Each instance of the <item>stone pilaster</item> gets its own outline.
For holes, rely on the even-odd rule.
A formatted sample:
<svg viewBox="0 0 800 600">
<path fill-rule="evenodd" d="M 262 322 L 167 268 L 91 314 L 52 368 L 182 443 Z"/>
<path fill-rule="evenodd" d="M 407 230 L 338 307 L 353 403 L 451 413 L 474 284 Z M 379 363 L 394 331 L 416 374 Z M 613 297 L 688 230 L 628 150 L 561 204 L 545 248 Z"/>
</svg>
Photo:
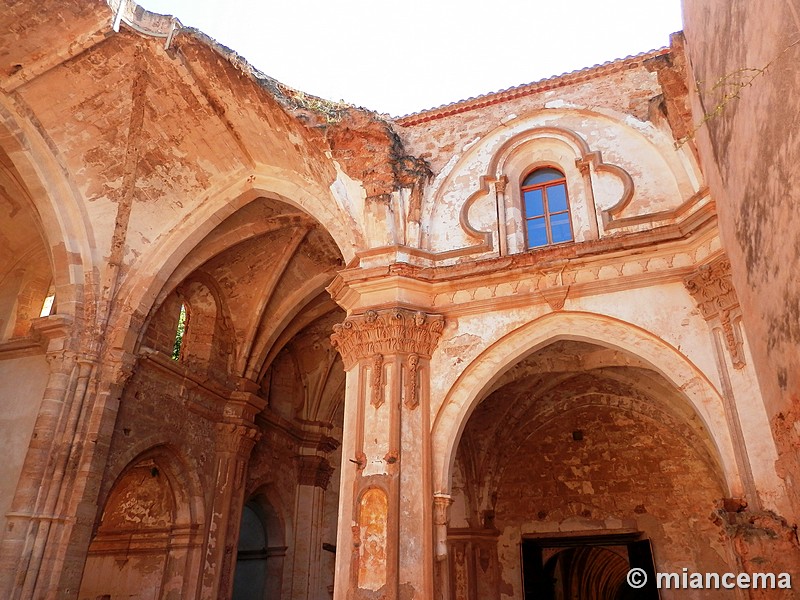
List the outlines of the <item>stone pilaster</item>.
<svg viewBox="0 0 800 600">
<path fill-rule="evenodd" d="M 97 507 L 97 492 L 105 465 L 120 391 L 133 370 L 134 358 L 125 352 L 110 357 L 104 369 L 98 369 L 96 361 L 90 356 L 64 354 L 60 342 L 56 354 L 47 353 L 53 367 L 21 479 L 8 522 L 14 524 L 3 543 L 3 573 L 10 564 L 13 575 L 0 581 L 0 591 L 5 592 L 4 597 L 18 599 L 70 597 L 78 589 Z M 35 499 L 29 492 L 38 479 L 39 486 Z"/>
<path fill-rule="evenodd" d="M 396 308 L 370 311 L 349 318 L 333 329 L 332 344 L 341 353 L 347 373 L 344 438 L 337 562 L 336 600 L 382 597 L 429 600 L 434 594 L 433 505 L 430 462 L 429 361 L 444 328 L 443 316 Z"/>
<path fill-rule="evenodd" d="M 334 469 L 326 457 L 317 454 L 299 456 L 299 482 L 296 493 L 296 506 L 292 579 L 292 598 L 298 600 L 317 600 L 320 587 L 320 567 L 322 547 L 321 535 L 325 493 Z"/>
<path fill-rule="evenodd" d="M 450 571 L 448 561 L 448 545 L 447 541 L 450 516 L 450 506 L 454 502 L 450 494 L 436 493 L 433 500 L 434 514 L 435 562 L 436 600 L 450 597 L 446 594 L 450 587 Z"/>
<path fill-rule="evenodd" d="M 684 279 L 684 285 L 695 301 L 703 318 L 708 323 L 720 378 L 724 409 L 742 482 L 742 491 L 736 491 L 746 497 L 748 502 L 753 508 L 760 509 L 761 505 L 748 448 L 756 441 L 751 432 L 749 441 L 746 437 L 740 416 L 740 409 L 746 414 L 752 400 L 747 393 L 737 395 L 734 382 L 738 380 L 740 389 L 746 365 L 741 326 L 741 308 L 731 279 L 730 262 L 727 256 L 723 255 L 706 264 L 701 265 L 689 276 Z M 754 431 L 754 423 L 751 417 L 748 429 Z M 755 409 L 761 413 L 763 405 Z"/>
<path fill-rule="evenodd" d="M 52 352 L 47 354 L 50 373 L 35 425 L 33 438 L 27 452 L 22 471 L 7 519 L 7 526 L 0 551 L 0 595 L 5 598 L 16 598 L 31 575 L 31 561 L 38 565 L 39 557 L 34 557 L 34 547 L 40 534 L 46 536 L 52 518 L 47 509 L 56 454 L 61 443 L 60 426 L 74 398 L 74 392 L 80 372 L 76 354 L 63 352 Z"/>
<path fill-rule="evenodd" d="M 216 448 L 215 485 L 205 544 L 203 576 L 203 598 L 225 600 L 231 597 L 239 531 L 244 500 L 246 470 L 251 452 L 261 435 L 253 423 L 253 418 L 264 406 L 264 400 L 249 392 L 235 392 L 225 408 L 226 420 L 216 425 Z"/>
</svg>

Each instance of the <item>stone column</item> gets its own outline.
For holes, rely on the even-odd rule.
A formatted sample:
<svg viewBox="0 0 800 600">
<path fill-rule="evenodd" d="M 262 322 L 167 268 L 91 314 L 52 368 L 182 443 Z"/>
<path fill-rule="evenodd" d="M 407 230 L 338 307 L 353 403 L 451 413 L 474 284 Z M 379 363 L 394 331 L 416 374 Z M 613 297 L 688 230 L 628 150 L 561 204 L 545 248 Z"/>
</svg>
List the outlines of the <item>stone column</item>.
<svg viewBox="0 0 800 600">
<path fill-rule="evenodd" d="M 69 443 L 68 435 L 63 431 L 67 427 L 66 418 L 70 412 L 79 380 L 85 380 L 85 364 L 79 366 L 77 354 L 58 348 L 48 350 L 46 357 L 50 368 L 50 373 L 34 428 L 34 434 L 27 452 L 20 477 L 7 519 L 7 526 L 0 549 L 0 596 L 7 598 L 17 598 L 27 580 L 37 572 L 40 557 L 33 556 L 36 539 L 42 537 L 46 539 L 51 520 L 55 517 L 48 508 L 48 499 L 52 485 L 57 453 L 64 442 Z"/>
<path fill-rule="evenodd" d="M 431 476 L 429 386 L 429 360 L 444 327 L 443 316 L 396 308 L 370 311 L 349 318 L 333 329 L 332 344 L 341 353 L 346 371 L 344 438 L 334 599 L 338 600 L 382 597 L 387 599 L 428 600 L 434 596 L 433 499 Z"/>
<path fill-rule="evenodd" d="M 225 409 L 225 421 L 216 424 L 216 443 L 215 485 L 207 527 L 201 586 L 201 597 L 210 600 L 227 600 L 232 596 L 233 582 L 233 571 L 235 567 L 239 532 L 244 501 L 244 485 L 247 466 L 251 452 L 261 435 L 254 425 L 254 417 L 265 406 L 265 401 L 254 394 L 247 392 L 234 392 Z"/>
<path fill-rule="evenodd" d="M 575 163 L 579 170 L 583 179 L 585 193 L 588 213 L 588 223 L 589 229 L 586 235 L 586 241 L 599 239 L 598 214 L 594 196 L 594 192 L 592 178 L 592 168 L 598 160 L 597 153 L 590 153 L 589 155 L 576 159 Z"/>
<path fill-rule="evenodd" d="M 495 188 L 495 197 L 497 213 L 498 227 L 498 245 L 499 253 L 502 257 L 508 255 L 508 247 L 506 215 L 506 190 L 508 179 L 504 174 L 496 180 L 494 184 Z"/>
<path fill-rule="evenodd" d="M 8 519 L 0 555 L 0 597 L 13 599 L 69 597 L 77 592 L 92 526 L 96 512 L 96 489 L 103 471 L 87 468 L 91 461 L 104 465 L 111 433 L 101 436 L 93 426 L 97 422 L 98 383 L 103 382 L 106 389 L 119 389 L 132 371 L 133 357 L 124 353 L 117 356 L 99 376 L 94 357 L 74 353 L 67 350 L 69 324 L 67 320 L 50 317 L 34 324 L 34 332 L 47 341 L 47 356 L 51 366 L 51 372 Z"/>
<path fill-rule="evenodd" d="M 334 469 L 323 455 L 300 455 L 299 485 L 297 489 L 294 544 L 292 578 L 292 600 L 316 600 L 320 593 L 320 557 L 322 550 L 321 528 L 324 504 L 324 495 Z"/>
</svg>

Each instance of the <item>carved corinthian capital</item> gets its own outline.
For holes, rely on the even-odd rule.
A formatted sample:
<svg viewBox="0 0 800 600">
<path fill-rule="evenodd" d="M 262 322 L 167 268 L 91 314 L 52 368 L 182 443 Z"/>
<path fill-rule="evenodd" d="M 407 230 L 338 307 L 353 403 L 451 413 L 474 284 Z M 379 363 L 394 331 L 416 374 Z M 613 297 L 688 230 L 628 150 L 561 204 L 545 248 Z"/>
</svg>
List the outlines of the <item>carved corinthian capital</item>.
<svg viewBox="0 0 800 600">
<path fill-rule="evenodd" d="M 371 358 L 377 355 L 408 354 L 415 354 L 429 359 L 438 342 L 444 327 L 444 319 L 442 315 L 434 315 L 398 308 L 379 310 L 369 310 L 362 314 L 349 317 L 342 323 L 334 326 L 334 332 L 331 336 L 331 343 L 341 354 L 347 370 L 360 359 Z"/>
<path fill-rule="evenodd" d="M 219 451 L 237 455 L 247 459 L 252 449 L 261 437 L 261 433 L 254 427 L 240 424 L 222 422 L 216 424 L 217 432 L 217 443 Z"/>
<path fill-rule="evenodd" d="M 684 284 L 695 300 L 705 320 L 717 324 L 722 330 L 725 343 L 731 356 L 734 367 L 738 369 L 743 367 L 745 363 L 740 342 L 734 328 L 734 320 L 740 311 L 739 302 L 732 283 L 730 269 L 730 261 L 724 256 L 706 265 L 702 265 L 691 275 L 684 280 Z"/>
</svg>

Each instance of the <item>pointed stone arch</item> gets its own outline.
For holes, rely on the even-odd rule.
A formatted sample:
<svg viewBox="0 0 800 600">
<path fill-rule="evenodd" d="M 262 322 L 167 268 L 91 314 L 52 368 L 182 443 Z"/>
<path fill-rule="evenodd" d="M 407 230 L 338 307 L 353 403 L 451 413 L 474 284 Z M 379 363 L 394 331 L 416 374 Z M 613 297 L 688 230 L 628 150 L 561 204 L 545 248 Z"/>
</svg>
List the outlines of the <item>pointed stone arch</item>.
<svg viewBox="0 0 800 600">
<path fill-rule="evenodd" d="M 40 135 L 15 116 L 13 108 L 0 95 L 0 169 L 15 189 L 6 191 L 13 195 L 17 210 L 29 212 L 43 243 L 58 304 L 58 314 L 76 316 L 82 304 L 87 277 L 91 280 L 93 240 L 90 226 L 79 194 L 65 173 L 55 152 Z"/>
<path fill-rule="evenodd" d="M 109 346 L 130 352 L 135 348 L 140 324 L 144 323 L 165 285 L 182 262 L 216 226 L 245 206 L 260 198 L 272 199 L 299 209 L 314 219 L 332 238 L 347 262 L 352 258 L 360 243 L 360 233 L 353 220 L 332 196 L 332 192 L 289 172 L 267 172 L 245 178 L 236 178 L 222 189 L 209 191 L 211 200 L 204 202 L 200 209 L 186 216 L 183 222 L 162 239 L 121 285 L 111 322 L 113 326 Z"/>
<path fill-rule="evenodd" d="M 154 591 L 157 597 L 193 597 L 199 583 L 197 577 L 183 576 L 188 573 L 196 573 L 202 557 L 203 523 L 203 498 L 198 480 L 177 451 L 167 444 L 158 444 L 134 456 L 119 472 L 105 498 L 90 546 L 81 584 L 81 597 L 99 597 L 105 594 L 115 595 L 133 592 L 143 586 Z M 126 457 L 140 448 L 138 444 Z"/>
<path fill-rule="evenodd" d="M 433 480 L 435 493 L 449 494 L 456 450 L 464 428 L 473 410 L 501 376 L 520 360 L 555 341 L 564 340 L 582 341 L 622 351 L 635 356 L 649 364 L 652 369 L 664 377 L 685 400 L 688 406 L 698 417 L 709 437 L 729 493 L 742 494 L 743 485 L 736 459 L 734 445 L 727 423 L 721 396 L 707 376 L 676 348 L 644 329 L 617 319 L 592 313 L 560 312 L 546 315 L 522 326 L 496 341 L 470 363 L 451 388 L 433 421 L 432 432 Z"/>
</svg>

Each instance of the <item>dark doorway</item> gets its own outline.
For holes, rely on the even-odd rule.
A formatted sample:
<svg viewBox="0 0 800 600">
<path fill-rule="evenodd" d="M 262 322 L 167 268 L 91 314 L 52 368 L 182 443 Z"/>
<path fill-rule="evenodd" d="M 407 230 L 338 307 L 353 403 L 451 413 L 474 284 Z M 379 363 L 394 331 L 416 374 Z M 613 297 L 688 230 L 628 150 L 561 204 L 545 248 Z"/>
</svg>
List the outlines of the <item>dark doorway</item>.
<svg viewBox="0 0 800 600">
<path fill-rule="evenodd" d="M 639 533 L 632 534 L 568 537 L 532 538 L 522 540 L 523 577 L 525 600 L 658 600 L 653 559 L 649 540 L 642 540 Z M 643 569 L 647 576 L 647 583 L 641 589 L 634 589 L 627 582 L 628 571 L 634 568 Z"/>
<path fill-rule="evenodd" d="M 267 573 L 267 559 L 268 555 L 266 530 L 257 504 L 249 502 L 244 505 L 240 530 L 237 560 L 234 577 L 233 600 L 263 600 Z"/>
</svg>

